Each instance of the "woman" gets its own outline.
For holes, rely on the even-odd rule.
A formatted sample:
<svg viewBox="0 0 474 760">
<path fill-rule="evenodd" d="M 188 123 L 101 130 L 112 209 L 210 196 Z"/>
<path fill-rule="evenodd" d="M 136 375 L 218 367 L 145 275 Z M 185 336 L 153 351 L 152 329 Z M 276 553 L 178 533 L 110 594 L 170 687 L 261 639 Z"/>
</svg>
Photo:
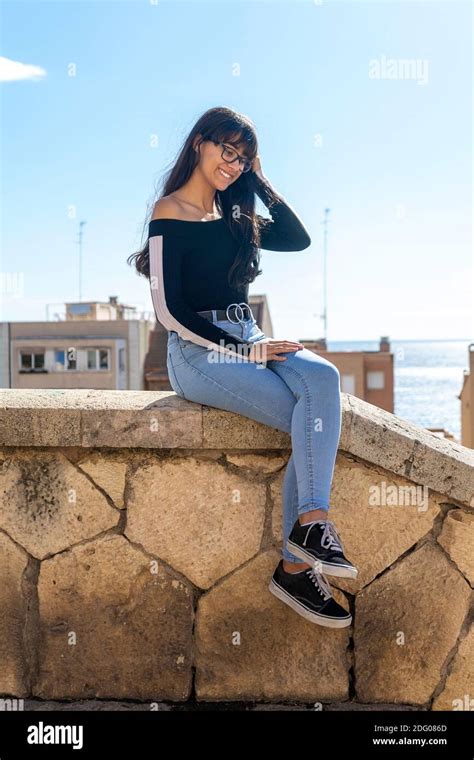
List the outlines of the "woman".
<svg viewBox="0 0 474 760">
<path fill-rule="evenodd" d="M 172 389 L 184 399 L 235 412 L 291 434 L 292 452 L 286 468 L 283 489 L 283 555 L 270 581 L 269 590 L 304 618 L 327 627 L 340 628 L 351 624 L 351 615 L 335 601 L 323 573 L 354 579 L 358 571 L 346 558 L 334 524 L 328 519 L 330 491 L 341 428 L 340 377 L 336 366 L 292 340 L 267 338 L 258 326 L 248 303 L 248 286 L 259 273 L 259 248 L 274 251 L 300 251 L 311 245 L 310 235 L 295 212 L 274 188 L 262 171 L 255 128 L 250 119 L 228 108 L 211 108 L 200 117 L 185 141 L 176 162 L 167 175 L 149 223 L 149 239 L 144 249 L 131 256 L 139 273 L 150 279 L 152 299 L 157 319 L 168 331 L 168 369 Z M 255 214 L 255 193 L 269 209 L 271 220 Z"/>
</svg>

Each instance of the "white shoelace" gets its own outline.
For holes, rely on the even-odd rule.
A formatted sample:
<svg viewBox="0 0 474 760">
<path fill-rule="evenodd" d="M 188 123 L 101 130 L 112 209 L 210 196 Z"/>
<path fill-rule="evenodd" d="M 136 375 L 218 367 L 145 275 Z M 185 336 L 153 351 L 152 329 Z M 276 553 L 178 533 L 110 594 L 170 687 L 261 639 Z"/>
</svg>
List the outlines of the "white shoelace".
<svg viewBox="0 0 474 760">
<path fill-rule="evenodd" d="M 322 534 L 321 544 L 325 549 L 332 548 L 338 549 L 342 552 L 343 551 L 342 544 L 340 537 L 336 529 L 334 524 L 330 521 L 326 519 L 324 530 Z"/>
<path fill-rule="evenodd" d="M 325 599 L 326 600 L 332 597 L 332 593 L 329 584 L 325 581 L 324 577 L 313 568 L 307 568 L 306 573 L 319 590 Z"/>
</svg>

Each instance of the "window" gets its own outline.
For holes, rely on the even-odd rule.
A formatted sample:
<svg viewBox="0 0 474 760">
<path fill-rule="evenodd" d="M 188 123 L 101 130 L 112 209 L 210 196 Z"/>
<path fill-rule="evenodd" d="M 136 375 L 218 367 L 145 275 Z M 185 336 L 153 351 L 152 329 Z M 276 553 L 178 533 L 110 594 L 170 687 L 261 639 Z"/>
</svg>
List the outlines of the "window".
<svg viewBox="0 0 474 760">
<path fill-rule="evenodd" d="M 109 359 L 109 349 L 105 348 L 102 349 L 92 348 L 87 350 L 87 370 L 92 371 L 109 370 L 110 366 Z"/>
<path fill-rule="evenodd" d="M 384 383 L 385 375 L 383 371 L 369 371 L 366 376 L 367 384 L 367 389 L 373 390 L 378 389 L 384 389 Z"/>
<path fill-rule="evenodd" d="M 54 371 L 58 371 L 65 370 L 65 351 L 62 349 L 56 349 L 54 353 L 54 363 L 53 367 Z"/>
<path fill-rule="evenodd" d="M 125 349 L 120 347 L 119 352 L 119 372 L 121 372 L 125 371 Z"/>
<path fill-rule="evenodd" d="M 97 362 L 96 351 L 95 349 L 88 349 L 87 352 L 87 369 L 90 370 L 95 370 L 97 366 Z"/>
<path fill-rule="evenodd" d="M 108 349 L 99 349 L 99 369 L 103 369 L 105 370 L 109 369 L 108 353 Z"/>
<path fill-rule="evenodd" d="M 68 308 L 70 313 L 74 315 L 87 315 L 91 314 L 92 310 L 91 304 L 87 303 L 76 303 L 72 304 L 69 304 Z"/>
<path fill-rule="evenodd" d="M 20 372 L 45 372 L 45 355 L 44 351 L 20 351 Z"/>
<path fill-rule="evenodd" d="M 54 356 L 53 371 L 58 372 L 77 369 L 76 350 L 73 346 L 67 349 L 54 349 Z"/>
<path fill-rule="evenodd" d="M 66 358 L 67 364 L 66 368 L 69 370 L 75 370 L 77 367 L 77 353 L 75 348 L 72 347 L 67 350 Z"/>
<path fill-rule="evenodd" d="M 355 393 L 355 375 L 341 374 L 341 391 L 347 393 L 354 395 Z"/>
</svg>

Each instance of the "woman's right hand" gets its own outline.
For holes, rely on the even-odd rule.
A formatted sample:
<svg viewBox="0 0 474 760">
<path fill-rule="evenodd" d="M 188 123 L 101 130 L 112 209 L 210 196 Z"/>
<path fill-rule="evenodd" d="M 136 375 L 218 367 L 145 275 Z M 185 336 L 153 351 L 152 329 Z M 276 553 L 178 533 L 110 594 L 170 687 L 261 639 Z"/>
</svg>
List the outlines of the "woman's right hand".
<svg viewBox="0 0 474 760">
<path fill-rule="evenodd" d="M 280 340 L 269 338 L 265 338 L 254 343 L 248 355 L 250 360 L 260 363 L 265 363 L 270 360 L 281 361 L 286 361 L 287 357 L 279 356 L 280 353 L 293 352 L 305 348 L 303 344 L 294 341 Z"/>
</svg>

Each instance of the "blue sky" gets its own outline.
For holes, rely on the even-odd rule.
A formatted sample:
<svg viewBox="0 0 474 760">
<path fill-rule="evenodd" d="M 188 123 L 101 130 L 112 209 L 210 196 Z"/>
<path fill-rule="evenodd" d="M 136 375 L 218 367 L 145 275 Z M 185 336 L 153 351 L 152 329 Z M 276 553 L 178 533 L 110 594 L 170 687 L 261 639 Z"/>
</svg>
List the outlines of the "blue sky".
<svg viewBox="0 0 474 760">
<path fill-rule="evenodd" d="M 467 2 L 281 2 L 258 0 L 239 2 L 123 1 L 3 2 L 3 55 L 9 63 L 2 87 L 2 321 L 45 320 L 47 305 L 78 299 L 78 223 L 84 219 L 83 300 L 107 300 L 110 294 L 150 312 L 152 307 L 147 280 L 137 276 L 125 259 L 141 245 L 144 224 L 160 180 L 195 121 L 208 107 L 224 105 L 249 115 L 258 129 L 263 172 L 300 215 L 312 236 L 312 247 L 300 252 L 262 252 L 262 273 L 250 287 L 250 294 L 267 294 L 276 337 L 295 339 L 322 336 L 323 212 L 330 207 L 328 247 L 328 340 L 451 338 L 472 338 L 472 154 L 471 5 Z M 413 60 L 418 68 L 408 77 L 401 63 Z M 18 289 L 5 285 L 6 274 L 22 284 Z"/>
</svg>

